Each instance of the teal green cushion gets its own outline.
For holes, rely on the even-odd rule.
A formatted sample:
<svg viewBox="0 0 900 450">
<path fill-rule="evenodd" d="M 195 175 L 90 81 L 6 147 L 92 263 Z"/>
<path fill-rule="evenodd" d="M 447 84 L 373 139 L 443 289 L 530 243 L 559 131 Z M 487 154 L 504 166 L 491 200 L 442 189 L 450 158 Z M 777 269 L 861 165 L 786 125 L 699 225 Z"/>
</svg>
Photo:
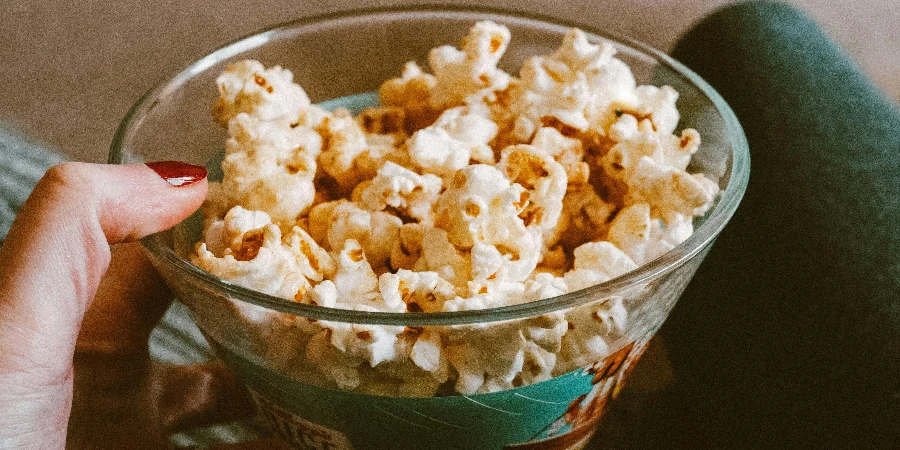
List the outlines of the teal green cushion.
<svg viewBox="0 0 900 450">
<path fill-rule="evenodd" d="M 810 446 L 867 448 L 900 445 L 897 434 L 900 429 L 900 113 L 813 21 L 793 8 L 777 3 L 751 2 L 722 8 L 689 31 L 676 46 L 672 55 L 700 74 L 729 102 L 744 128 L 750 144 L 752 165 L 749 188 L 739 210 L 716 244 L 662 331 L 676 369 L 676 386 L 659 405 L 657 434 L 647 445 L 724 448 L 793 448 Z"/>
</svg>

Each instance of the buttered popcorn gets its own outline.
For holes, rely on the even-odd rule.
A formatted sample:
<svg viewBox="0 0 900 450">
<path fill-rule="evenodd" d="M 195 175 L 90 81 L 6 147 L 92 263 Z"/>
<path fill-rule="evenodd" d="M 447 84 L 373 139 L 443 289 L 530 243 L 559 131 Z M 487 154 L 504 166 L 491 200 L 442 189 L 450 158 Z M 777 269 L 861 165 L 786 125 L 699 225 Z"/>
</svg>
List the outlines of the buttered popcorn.
<svg viewBox="0 0 900 450">
<path fill-rule="evenodd" d="M 204 234 L 191 259 L 200 268 L 234 283 L 294 302 L 367 312 L 418 313 L 469 311 L 532 302 L 575 292 L 616 278 L 676 247 L 693 233 L 693 219 L 708 212 L 719 194 L 718 182 L 686 170 L 701 141 L 695 129 L 677 130 L 677 92 L 670 87 L 640 86 L 609 44 L 592 44 L 581 30 L 572 29 L 554 54 L 528 58 L 517 77 L 496 67 L 510 43 L 510 30 L 492 22 L 478 22 L 458 48 L 443 45 L 428 54 L 430 73 L 409 61 L 398 78 L 386 81 L 379 90 L 381 105 L 352 116 L 347 110 L 326 111 L 312 104 L 289 70 L 246 60 L 232 65 L 218 78 L 219 98 L 213 109 L 215 119 L 229 130 L 221 184 L 212 183 L 205 207 Z M 382 395 L 425 396 L 455 392 L 465 394 L 492 392 L 540 382 L 603 359 L 629 326 L 629 298 L 610 297 L 574 308 L 515 321 L 421 328 L 318 321 L 245 306 L 237 309 L 254 331 L 257 348 L 279 371 L 316 384 Z"/>
</svg>

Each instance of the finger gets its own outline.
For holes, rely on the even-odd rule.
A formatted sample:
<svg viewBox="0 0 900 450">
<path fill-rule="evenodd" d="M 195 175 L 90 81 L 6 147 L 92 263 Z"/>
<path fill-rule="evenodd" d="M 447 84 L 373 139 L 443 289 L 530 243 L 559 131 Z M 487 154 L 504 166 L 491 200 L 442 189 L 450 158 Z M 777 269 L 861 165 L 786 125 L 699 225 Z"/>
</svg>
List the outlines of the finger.
<svg viewBox="0 0 900 450">
<path fill-rule="evenodd" d="M 4 298 L 0 302 L 0 319 L 4 325 L 0 332 L 0 345 L 19 359 L 11 368 L 36 363 L 54 374 L 63 374 L 70 366 L 64 355 L 71 355 L 80 322 L 110 260 L 109 244 L 135 239 L 171 227 L 201 205 L 206 189 L 205 181 L 178 188 L 172 186 L 146 165 L 111 166 L 77 163 L 67 163 L 52 167 L 41 180 L 16 219 L 0 254 L 0 290 Z"/>
<path fill-rule="evenodd" d="M 162 428 L 170 434 L 188 429 L 250 418 L 256 413 L 255 408 L 246 391 L 221 362 L 216 362 L 186 366 L 158 366 L 154 371 L 151 387 L 155 404 L 159 415 Z"/>
<path fill-rule="evenodd" d="M 110 260 L 109 244 L 133 240 L 170 227 L 186 217 L 202 203 L 206 190 L 205 169 L 184 164 L 110 166 L 79 163 L 68 163 L 52 167 L 38 184 L 18 215 L 0 253 L 0 366 L 3 388 L 0 397 L 0 430 L 9 417 L 21 423 L 45 424 L 47 419 L 54 421 L 54 429 L 60 425 L 64 428 L 69 406 L 65 399 L 71 392 L 71 360 L 81 320 L 93 297 Z M 24 401 L 14 402 L 30 395 L 39 395 L 43 402 L 29 402 L 29 417 L 23 417 L 18 409 Z M 22 430 L 41 435 L 37 430 Z"/>
</svg>

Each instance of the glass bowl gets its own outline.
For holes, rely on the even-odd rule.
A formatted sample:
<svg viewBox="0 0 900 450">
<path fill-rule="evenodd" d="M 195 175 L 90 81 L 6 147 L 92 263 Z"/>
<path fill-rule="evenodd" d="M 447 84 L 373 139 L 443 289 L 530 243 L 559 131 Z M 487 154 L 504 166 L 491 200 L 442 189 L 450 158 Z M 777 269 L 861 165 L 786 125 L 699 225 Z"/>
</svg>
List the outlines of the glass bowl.
<svg viewBox="0 0 900 450">
<path fill-rule="evenodd" d="M 528 56 L 552 53 L 570 27 L 582 28 L 592 42 L 609 42 L 618 50 L 617 57 L 629 65 L 639 84 L 670 85 L 679 92 L 680 128 L 695 128 L 704 140 L 689 169 L 717 181 L 722 191 L 712 210 L 695 221 L 695 231 L 685 242 L 640 268 L 610 281 L 565 295 L 512 306 L 463 312 L 373 313 L 300 304 L 246 289 L 212 276 L 185 260 L 199 236 L 197 215 L 167 231 L 145 238 L 142 242 L 152 263 L 184 304 L 217 353 L 249 389 L 269 425 L 295 448 L 372 449 L 397 448 L 519 448 L 574 449 L 584 447 L 636 359 L 662 324 L 716 238 L 736 210 L 749 180 L 749 153 L 741 127 L 725 101 L 695 73 L 660 52 L 635 41 L 576 24 L 533 15 L 486 9 L 427 6 L 356 11 L 294 21 L 242 38 L 203 57 L 149 91 L 132 108 L 117 129 L 108 162 L 117 164 L 161 160 L 179 160 L 209 166 L 214 180 L 227 133 L 211 118 L 210 110 L 217 97 L 215 78 L 232 62 L 249 58 L 288 68 L 313 101 L 354 109 L 377 100 L 372 94 L 384 80 L 398 76 L 405 61 L 414 60 L 422 64 L 431 47 L 457 43 L 475 21 L 491 20 L 509 27 L 513 39 L 499 66 L 514 75 Z M 332 349 L 323 349 L 318 327 L 324 323 L 368 338 L 373 330 L 392 330 L 411 346 L 436 335 L 446 351 L 451 348 L 472 373 L 448 370 L 450 381 L 441 383 L 401 363 L 374 368 L 348 359 Z M 563 344 L 548 337 L 560 327 L 589 326 L 599 313 L 608 313 L 612 304 L 627 310 L 627 325 L 591 342 L 592 350 L 576 358 L 556 358 Z M 486 392 L 459 393 L 460 379 L 478 375 L 498 381 Z"/>
</svg>

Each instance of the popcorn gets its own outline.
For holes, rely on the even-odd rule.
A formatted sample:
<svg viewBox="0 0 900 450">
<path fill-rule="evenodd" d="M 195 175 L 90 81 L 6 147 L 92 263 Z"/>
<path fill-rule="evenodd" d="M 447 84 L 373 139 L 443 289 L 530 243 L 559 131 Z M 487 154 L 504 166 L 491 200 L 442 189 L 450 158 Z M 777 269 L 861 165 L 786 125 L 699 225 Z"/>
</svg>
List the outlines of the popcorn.
<svg viewBox="0 0 900 450">
<path fill-rule="evenodd" d="M 392 106 L 384 106 L 386 107 L 369 108 L 363 111 L 359 115 L 358 122 L 366 134 L 401 136 L 405 134 L 405 112 L 403 108 Z"/>
<path fill-rule="evenodd" d="M 499 391 L 550 379 L 556 360 L 555 353 L 562 349 L 562 337 L 569 328 L 562 313 L 554 313 L 528 319 L 488 325 L 458 326 L 448 332 L 447 349 L 450 364 L 458 373 L 455 389 L 464 395 Z"/>
<path fill-rule="evenodd" d="M 441 310 L 443 302 L 455 297 L 455 287 L 435 272 L 417 272 L 401 269 L 396 274 L 390 273 L 381 274 L 378 281 L 379 288 L 385 303 L 391 308 L 395 310 L 415 312 L 433 312 Z"/>
<path fill-rule="evenodd" d="M 293 83 L 293 73 L 278 66 L 267 69 L 257 61 L 245 60 L 229 65 L 226 69 L 216 80 L 219 92 L 219 97 L 213 110 L 213 115 L 220 125 L 226 126 L 238 113 L 247 113 L 262 121 L 285 120 L 293 120 L 305 108 L 310 104 L 308 97 L 301 87 Z"/>
<path fill-rule="evenodd" d="M 514 324 L 495 325 L 488 331 L 475 326 L 455 330 L 448 338 L 447 352 L 451 367 L 455 369 L 458 375 L 455 386 L 457 391 L 464 395 L 491 392 L 513 388 L 513 380 L 521 371 L 524 364 L 526 341 L 519 326 Z"/>
<path fill-rule="evenodd" d="M 567 249 L 572 249 L 586 242 L 594 241 L 601 238 L 607 234 L 609 227 L 609 223 L 614 216 L 616 206 L 605 201 L 598 195 L 593 186 L 586 184 L 569 187 L 563 201 L 562 212 L 557 227 L 557 240 L 549 240 L 548 245 L 557 242 Z"/>
<path fill-rule="evenodd" d="M 315 191 L 313 180 L 316 169 L 315 157 L 321 149 L 321 138 L 313 131 L 304 127 L 291 128 L 287 123 L 262 121 L 245 113 L 239 113 L 229 123 L 228 130 L 230 137 L 226 144 L 226 155 L 222 164 L 224 176 L 222 186 L 229 205 L 243 205 L 251 209 L 266 211 L 278 222 L 292 222 L 309 207 L 313 200 Z"/>
<path fill-rule="evenodd" d="M 535 275 L 533 279 L 526 281 L 524 286 L 525 290 L 523 296 L 526 301 L 536 301 L 559 296 L 568 293 L 568 287 L 565 279 L 561 277 L 557 277 L 550 273 L 542 272 Z"/>
<path fill-rule="evenodd" d="M 643 156 L 638 162 L 633 179 L 634 192 L 643 199 L 648 199 L 652 207 L 662 211 L 693 215 L 702 215 L 710 208 L 718 192 L 718 185 L 701 174 L 692 175 L 658 163 L 649 157 Z"/>
<path fill-rule="evenodd" d="M 637 264 L 625 253 L 612 243 L 607 241 L 586 243 L 574 250 L 575 261 L 573 270 L 565 274 L 565 282 L 571 292 L 602 283 L 637 268 Z"/>
<path fill-rule="evenodd" d="M 373 295 L 376 291 L 378 280 L 359 243 L 353 239 L 347 239 L 344 243 L 337 259 L 337 268 L 334 278 L 334 283 L 337 289 L 337 293 L 342 302 L 354 304 L 364 304 L 375 299 Z"/>
<path fill-rule="evenodd" d="M 434 205 L 442 188 L 442 181 L 439 177 L 429 174 L 419 175 L 415 172 L 390 162 L 386 162 L 378 171 L 377 175 L 367 187 L 362 192 L 360 202 L 365 208 L 374 211 L 381 211 L 388 207 L 398 212 L 398 215 L 405 216 L 420 222 L 431 223 Z"/>
<path fill-rule="evenodd" d="M 416 264 L 422 253 L 422 242 L 424 238 L 425 227 L 420 224 L 411 223 L 409 224 L 403 224 L 398 231 L 398 239 L 394 244 L 391 250 L 390 263 L 390 267 L 394 269 L 404 269 L 411 270 Z"/>
<path fill-rule="evenodd" d="M 449 45 L 432 50 L 428 57 L 433 76 L 412 62 L 379 89 L 381 104 L 353 117 L 347 110 L 326 111 L 311 104 L 289 71 L 247 60 L 228 67 L 218 80 L 220 95 L 213 114 L 228 130 L 222 184 L 212 183 L 204 207 L 204 232 L 190 259 L 198 267 L 233 283 L 294 302 L 363 312 L 420 313 L 472 311 L 538 301 L 573 293 L 617 278 L 675 248 L 693 235 L 693 219 L 709 211 L 719 194 L 717 181 L 686 171 L 701 142 L 696 129 L 677 129 L 677 93 L 671 87 L 640 86 L 609 43 L 592 44 L 581 30 L 570 30 L 555 53 L 527 59 L 517 79 L 496 67 L 510 42 L 509 30 L 492 22 L 479 22 L 470 29 L 459 50 Z M 605 359 L 629 327 L 629 312 L 642 288 L 631 292 L 526 319 L 451 326 L 411 327 L 354 324 L 302 318 L 248 305 L 234 307 L 258 353 L 282 373 L 324 386 L 377 395 L 430 396 L 454 390 L 465 395 L 498 391 L 537 383 Z"/>
<path fill-rule="evenodd" d="M 610 242 L 627 255 L 636 263 L 641 264 L 645 262 L 645 250 L 651 236 L 651 224 L 650 207 L 646 204 L 635 204 L 624 209 L 618 213 L 612 223 L 608 234 Z"/>
<path fill-rule="evenodd" d="M 583 143 L 579 140 L 565 137 L 556 129 L 542 126 L 536 133 L 531 143 L 538 151 L 547 154 L 552 157 L 563 166 L 569 184 L 580 184 L 587 183 L 589 179 L 589 165 L 583 161 L 584 155 Z"/>
<path fill-rule="evenodd" d="M 588 42 L 585 34 L 579 30 L 572 30 L 565 35 L 562 45 L 553 55 L 532 57 L 525 62 L 521 71 L 523 95 L 519 97 L 512 107 L 526 122 L 517 126 L 521 129 L 528 129 L 527 123 L 531 122 L 530 129 L 554 124 L 573 133 L 586 131 L 590 123 L 586 114 L 598 97 L 603 100 L 616 92 L 604 92 L 604 88 L 612 83 L 597 82 L 607 78 L 604 69 L 613 59 L 614 49 L 610 44 L 594 45 Z"/>
<path fill-rule="evenodd" d="M 328 243 L 326 248 L 333 251 L 344 247 L 346 241 L 351 238 L 361 244 L 367 258 L 379 269 L 387 265 L 391 255 L 394 241 L 402 224 L 402 220 L 388 213 L 377 211 L 368 211 L 347 200 L 340 200 L 318 205 L 310 212 L 310 234 L 316 242 Z"/>
<path fill-rule="evenodd" d="M 628 114 L 640 119 L 646 118 L 652 122 L 654 130 L 659 133 L 668 135 L 674 132 L 680 116 L 675 105 L 679 93 L 669 86 L 658 87 L 645 85 L 635 88 L 631 101 L 624 100 L 620 107 L 624 114 Z"/>
<path fill-rule="evenodd" d="M 223 240 L 219 243 L 228 242 L 233 244 L 222 252 L 222 256 L 218 256 L 208 249 L 206 243 L 198 244 L 192 263 L 209 273 L 247 288 L 293 301 L 298 295 L 302 296 L 309 287 L 309 283 L 297 266 L 296 258 L 281 245 L 281 233 L 278 227 L 270 223 L 259 228 L 243 231 L 238 228 L 226 228 L 222 234 Z"/>
<path fill-rule="evenodd" d="M 523 281 L 534 269 L 540 259 L 542 229 L 538 220 L 528 225 L 535 225 L 529 228 L 520 216 L 528 205 L 525 188 L 518 184 L 513 184 L 495 167 L 484 165 L 472 165 L 459 170 L 453 179 L 452 186 L 446 190 L 439 201 L 436 226 L 446 230 L 450 243 L 464 249 L 470 249 L 477 241 L 492 246 L 502 254 L 503 261 L 494 276 L 510 281 Z"/>
<path fill-rule="evenodd" d="M 449 374 L 449 363 L 446 352 L 443 347 L 441 333 L 427 329 L 418 337 L 409 354 L 410 359 L 419 367 L 428 372 L 435 374 L 438 379 L 445 381 Z"/>
<path fill-rule="evenodd" d="M 204 235 L 204 240 L 210 251 L 221 258 L 226 249 L 233 251 L 238 251 L 242 243 L 244 235 L 249 231 L 262 228 L 272 222 L 270 216 L 264 212 L 247 210 L 240 206 L 236 206 L 227 212 L 223 220 L 216 220 L 207 225 Z"/>
<path fill-rule="evenodd" d="M 327 145 L 319 157 L 319 161 L 324 171 L 336 180 L 343 189 L 350 189 L 365 178 L 357 173 L 354 166 L 354 161 L 368 147 L 365 133 L 349 113 L 343 111 L 326 118 L 321 128 L 323 139 Z"/>
<path fill-rule="evenodd" d="M 691 216 L 674 213 L 675 214 L 669 214 L 663 219 L 654 220 L 651 224 L 651 232 L 650 243 L 645 250 L 645 254 L 648 261 L 654 259 L 671 250 L 689 238 L 694 233 L 693 224 Z"/>
<path fill-rule="evenodd" d="M 443 108 L 461 105 L 471 99 L 478 100 L 495 91 L 505 89 L 510 80 L 510 75 L 495 67 L 505 52 L 510 40 L 510 33 L 508 29 L 490 21 L 477 22 L 470 30 L 468 34 L 462 41 L 461 51 L 449 45 L 433 49 L 429 54 L 428 59 L 436 80 L 430 99 L 432 107 Z"/>
<path fill-rule="evenodd" d="M 519 211 L 511 203 L 502 204 L 503 200 L 513 198 L 518 201 L 525 189 L 518 185 L 511 185 L 510 181 L 498 170 L 491 166 L 478 164 L 465 167 L 456 172 L 451 184 L 441 196 L 438 206 L 436 227 L 446 230 L 451 243 L 462 248 L 470 248 L 477 241 L 488 240 L 488 234 L 495 228 L 519 227 L 517 235 L 524 235 L 524 225 L 517 215 Z M 510 220 L 507 224 L 501 223 L 504 219 Z M 503 234 L 500 229 L 495 234 Z"/>
<path fill-rule="evenodd" d="M 628 315 L 622 297 L 612 297 L 604 300 L 570 310 L 565 315 L 569 330 L 562 338 L 559 355 L 565 364 L 558 368 L 556 374 L 565 373 L 580 367 L 584 367 L 598 361 L 609 354 L 609 345 L 625 331 Z"/>
<path fill-rule="evenodd" d="M 521 209 L 519 215 L 526 227 L 535 227 L 552 233 L 558 222 L 562 208 L 563 196 L 565 195 L 568 181 L 565 171 L 560 164 L 534 147 L 529 145 L 510 146 L 503 150 L 499 168 L 511 181 L 524 187 L 528 195 L 519 200 L 527 202 Z"/>
<path fill-rule="evenodd" d="M 487 144 L 497 135 L 497 125 L 486 117 L 486 112 L 480 113 L 468 105 L 445 110 L 434 124 L 418 131 L 410 138 L 407 144 L 410 157 L 413 163 L 423 171 L 447 177 L 456 171 L 468 165 L 471 159 L 486 162 L 493 162 L 493 152 Z"/>
<path fill-rule="evenodd" d="M 324 278 L 334 276 L 336 269 L 336 264 L 334 260 L 308 233 L 298 226 L 294 226 L 284 240 L 289 247 L 296 260 L 301 272 L 309 280 L 318 282 L 323 281 Z"/>
<path fill-rule="evenodd" d="M 425 230 L 421 244 L 421 256 L 414 266 L 415 271 L 436 271 L 440 276 L 460 289 L 464 289 L 471 271 L 471 263 L 457 247 L 452 244 L 446 231 L 438 227 Z"/>
<path fill-rule="evenodd" d="M 380 101 L 383 105 L 400 107 L 405 113 L 405 131 L 410 132 L 429 126 L 439 116 L 441 110 L 431 107 L 432 92 L 435 88 L 436 80 L 433 75 L 425 74 L 415 62 L 410 61 L 404 66 L 401 77 L 388 80 L 380 87 L 379 94 Z"/>
</svg>

